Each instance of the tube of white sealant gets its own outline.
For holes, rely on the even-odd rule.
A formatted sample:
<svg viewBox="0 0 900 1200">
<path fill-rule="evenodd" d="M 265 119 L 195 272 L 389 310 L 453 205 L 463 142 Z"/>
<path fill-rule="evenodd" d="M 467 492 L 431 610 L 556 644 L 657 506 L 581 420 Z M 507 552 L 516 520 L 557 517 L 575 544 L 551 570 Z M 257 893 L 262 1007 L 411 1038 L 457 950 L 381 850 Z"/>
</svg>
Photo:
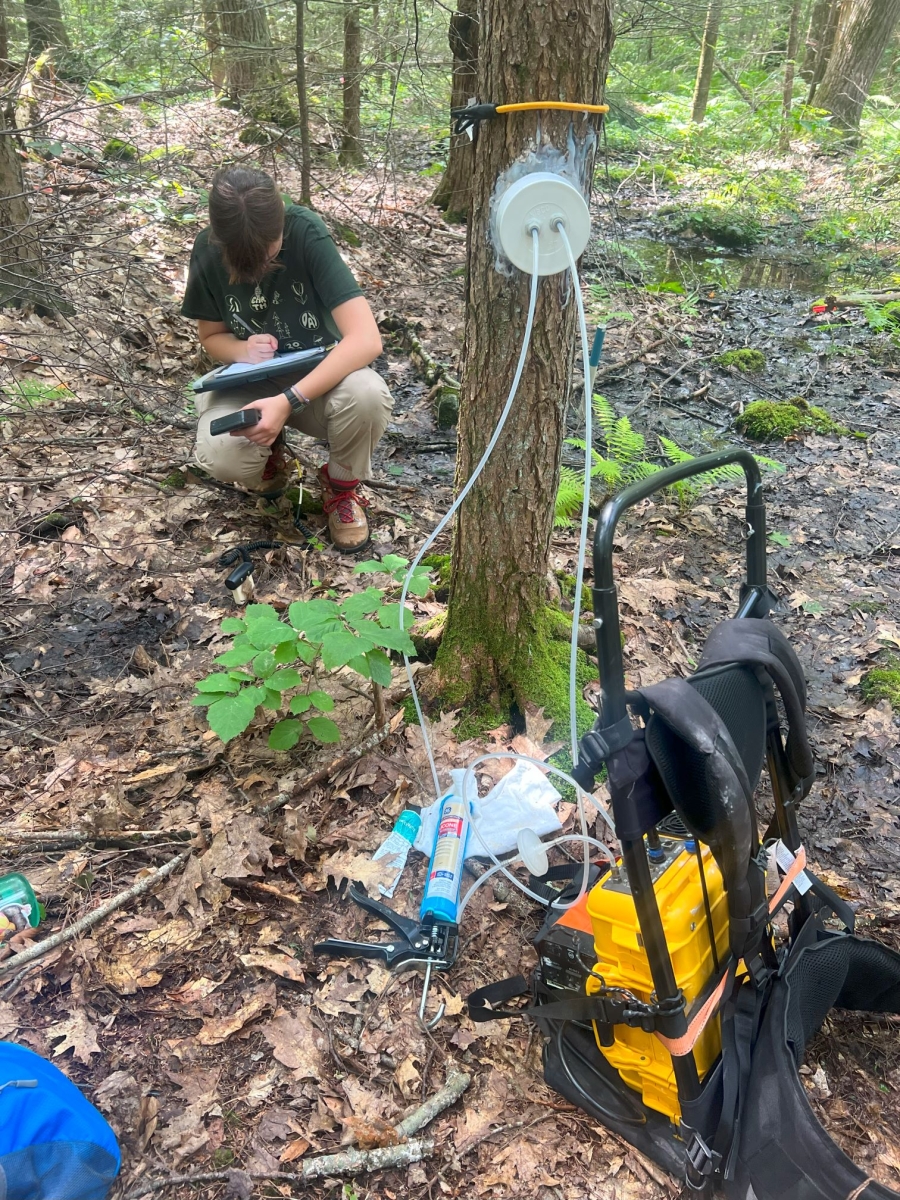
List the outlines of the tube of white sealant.
<svg viewBox="0 0 900 1200">
<path fill-rule="evenodd" d="M 462 794 L 463 770 L 452 770 L 451 775 L 453 783 L 451 791 L 442 797 L 434 846 L 430 860 L 424 895 L 420 910 L 420 921 L 430 919 L 457 924 L 459 902 L 466 847 L 469 833 L 469 813 Z"/>
</svg>

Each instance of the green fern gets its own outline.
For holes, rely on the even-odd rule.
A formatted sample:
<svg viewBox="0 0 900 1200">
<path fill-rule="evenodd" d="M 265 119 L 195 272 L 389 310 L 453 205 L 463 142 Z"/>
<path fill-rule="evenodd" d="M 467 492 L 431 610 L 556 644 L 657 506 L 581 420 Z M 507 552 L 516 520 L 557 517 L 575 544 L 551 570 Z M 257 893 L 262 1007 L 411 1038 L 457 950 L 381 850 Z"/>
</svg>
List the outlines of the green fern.
<svg viewBox="0 0 900 1200">
<path fill-rule="evenodd" d="M 645 436 L 633 429 L 628 417 L 617 417 L 606 397 L 595 396 L 593 400 L 593 416 L 605 443 L 606 458 L 591 446 L 592 463 L 591 477 L 600 481 L 607 497 L 638 480 L 648 478 L 663 468 L 658 464 L 648 461 Z M 719 483 L 743 478 L 743 470 L 739 464 L 732 463 L 679 482 L 671 489 L 683 511 L 688 509 L 707 488 Z M 583 493 L 583 473 L 563 466 L 560 473 L 560 483 L 556 501 L 554 525 L 569 526 L 580 511 Z M 691 461 L 695 457 L 682 449 L 670 438 L 660 436 L 660 445 L 667 460 L 672 464 Z M 768 458 L 756 456 L 759 465 L 781 471 L 782 465 Z M 587 443 L 582 439 L 570 438 L 567 443 L 583 452 Z"/>
</svg>

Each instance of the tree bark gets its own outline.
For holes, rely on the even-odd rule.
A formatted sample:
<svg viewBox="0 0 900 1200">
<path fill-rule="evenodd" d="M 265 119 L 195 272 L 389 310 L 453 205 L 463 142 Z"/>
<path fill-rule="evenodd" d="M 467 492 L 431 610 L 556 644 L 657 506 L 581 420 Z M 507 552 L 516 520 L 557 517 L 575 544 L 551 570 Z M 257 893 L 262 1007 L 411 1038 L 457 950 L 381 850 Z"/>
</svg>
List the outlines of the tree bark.
<svg viewBox="0 0 900 1200">
<path fill-rule="evenodd" d="M 808 83 L 812 81 L 818 54 L 823 41 L 830 11 L 835 0 L 814 0 L 807 29 L 803 62 L 799 72 L 800 76 Z"/>
<path fill-rule="evenodd" d="M 361 166 L 364 162 L 361 141 L 361 38 L 359 14 L 359 5 L 353 0 L 345 0 L 344 7 L 343 95 L 343 132 L 338 162 L 343 166 Z"/>
<path fill-rule="evenodd" d="M 448 703 L 503 708 L 512 700 L 535 700 L 557 719 L 557 737 L 567 725 L 568 645 L 553 639 L 554 614 L 547 609 L 546 577 L 574 345 L 575 308 L 566 276 L 558 275 L 541 281 L 532 344 L 515 403 L 494 454 L 460 512 L 455 536 L 446 629 L 437 661 L 436 688 Z M 530 157 L 535 169 L 552 169 L 553 157 L 565 153 L 587 196 L 590 192 L 596 136 L 593 121 L 582 115 L 546 112 L 506 115 L 483 124 L 476 139 L 469 242 L 465 330 L 462 369 L 457 487 L 469 477 L 495 426 L 508 393 L 521 345 L 531 279 L 520 271 L 498 272 L 489 230 L 491 200 L 499 175 Z M 482 0 L 479 42 L 478 95 L 501 105 L 537 97 L 599 103 L 602 97 L 613 33 L 609 0 Z"/>
<path fill-rule="evenodd" d="M 210 77 L 217 92 L 223 89 L 227 80 L 225 64 L 222 52 L 222 46 L 219 17 L 215 4 L 215 0 L 203 0 L 204 37 L 206 41 L 210 64 Z"/>
<path fill-rule="evenodd" d="M 465 106 L 477 91 L 478 33 L 478 0 L 458 0 L 457 11 L 450 17 L 449 42 L 453 58 L 451 97 L 451 108 Z M 430 202 L 443 211 L 448 222 L 462 222 L 467 217 L 471 192 L 474 155 L 473 143 L 468 133 L 456 134 L 451 131 L 447 166 Z"/>
<path fill-rule="evenodd" d="M 707 12 L 701 47 L 692 105 L 691 121 L 698 124 L 702 123 L 705 118 L 712 76 L 715 64 L 715 54 L 722 14 L 723 0 L 710 0 Z"/>
<path fill-rule="evenodd" d="M 16 129 L 12 106 L 5 110 L 0 107 L 0 305 L 34 299 L 41 266 L 40 241 L 30 228 L 30 212 L 26 198 L 20 159 L 16 153 L 16 136 L 8 131 Z"/>
<path fill-rule="evenodd" d="M 787 151 L 790 146 L 794 82 L 799 38 L 800 13 L 802 0 L 793 0 L 790 17 L 784 74 L 782 109 L 782 128 L 780 140 L 781 151 Z"/>
<path fill-rule="evenodd" d="M 305 8 L 306 0 L 295 0 L 296 16 L 296 86 L 298 102 L 301 148 L 301 188 L 300 203 L 311 208 L 311 174 L 309 112 L 306 71 L 305 26 Z"/>
<path fill-rule="evenodd" d="M 863 109 L 874 77 L 900 16 L 900 0 L 845 0 L 834 46 L 823 77 L 816 93 L 816 105 L 832 114 L 833 126 L 849 134 L 857 134 Z"/>
<path fill-rule="evenodd" d="M 9 36 L 6 0 L 0 0 L 0 64 L 5 64 L 8 59 L 8 42 Z"/>
<path fill-rule="evenodd" d="M 828 11 L 825 27 L 814 62 L 807 103 L 812 105 L 819 84 L 822 79 L 835 44 L 836 35 L 845 0 L 832 0 L 831 6 Z"/>
<path fill-rule="evenodd" d="M 265 4 L 258 0 L 218 0 L 218 15 L 225 55 L 227 92 L 231 101 L 252 117 L 280 124 L 293 124 L 296 118 L 288 100 L 272 43 Z"/>
<path fill-rule="evenodd" d="M 36 57 L 49 47 L 65 50 L 70 49 L 70 43 L 61 12 L 59 0 L 25 0 L 25 11 L 27 31 L 28 51 L 30 55 Z"/>
</svg>

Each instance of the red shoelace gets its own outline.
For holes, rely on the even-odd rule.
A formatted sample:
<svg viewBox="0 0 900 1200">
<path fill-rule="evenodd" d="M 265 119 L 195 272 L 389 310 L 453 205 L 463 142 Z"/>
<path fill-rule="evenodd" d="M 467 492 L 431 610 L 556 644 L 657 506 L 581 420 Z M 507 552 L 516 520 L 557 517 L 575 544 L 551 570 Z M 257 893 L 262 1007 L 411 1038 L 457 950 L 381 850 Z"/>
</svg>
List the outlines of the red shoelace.
<svg viewBox="0 0 900 1200">
<path fill-rule="evenodd" d="M 352 505 L 354 501 L 363 508 L 369 507 L 369 501 L 358 493 L 355 485 L 348 489 L 337 489 L 334 480 L 329 480 L 333 495 L 324 500 L 323 507 L 325 513 L 329 515 L 335 510 L 341 523 L 352 523 L 354 519 Z"/>
</svg>

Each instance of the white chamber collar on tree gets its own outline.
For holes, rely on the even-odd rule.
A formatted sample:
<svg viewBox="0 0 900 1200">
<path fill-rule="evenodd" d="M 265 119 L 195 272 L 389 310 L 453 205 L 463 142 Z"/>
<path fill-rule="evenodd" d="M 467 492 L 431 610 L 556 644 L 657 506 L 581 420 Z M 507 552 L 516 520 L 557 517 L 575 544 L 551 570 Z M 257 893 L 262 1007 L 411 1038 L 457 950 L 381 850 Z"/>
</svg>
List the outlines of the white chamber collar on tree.
<svg viewBox="0 0 900 1200">
<path fill-rule="evenodd" d="M 530 275 L 533 264 L 533 230 L 537 230 L 539 241 L 538 275 L 545 276 L 556 274 L 568 268 L 569 260 L 564 240 L 560 234 L 560 224 L 564 229 L 576 260 L 583 252 L 590 236 L 590 215 L 588 206 L 580 190 L 568 180 L 553 172 L 532 172 L 519 178 L 509 185 L 496 201 L 493 225 L 495 236 L 504 255 L 516 267 Z"/>
</svg>

